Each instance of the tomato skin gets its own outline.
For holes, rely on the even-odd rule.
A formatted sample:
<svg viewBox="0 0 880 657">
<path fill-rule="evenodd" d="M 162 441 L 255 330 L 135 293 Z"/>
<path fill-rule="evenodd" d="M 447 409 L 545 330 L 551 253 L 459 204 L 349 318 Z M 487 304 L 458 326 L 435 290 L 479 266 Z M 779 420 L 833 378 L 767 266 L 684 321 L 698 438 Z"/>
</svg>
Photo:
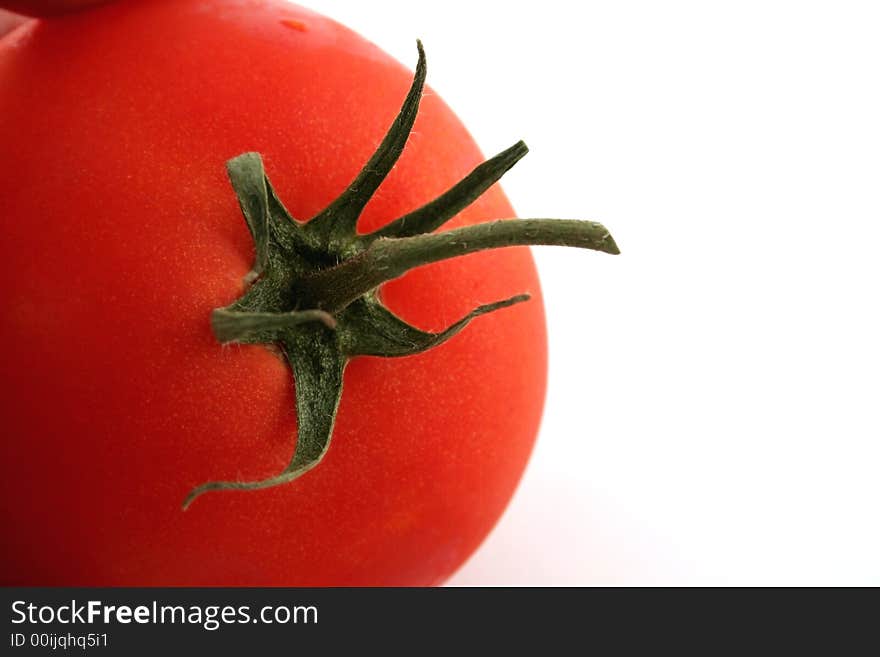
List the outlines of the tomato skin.
<svg viewBox="0 0 880 657">
<path fill-rule="evenodd" d="M 471 554 L 502 513 L 525 467 L 539 424 L 546 381 L 546 338 L 539 284 L 530 253 L 523 247 L 486 252 L 417 269 L 382 288 L 386 304 L 422 329 L 441 329 L 479 304 L 529 291 L 532 301 L 479 319 L 446 344 L 422 355 L 397 359 L 357 358 L 349 364 L 331 449 L 320 465 L 292 484 L 260 491 L 213 493 L 183 512 L 180 503 L 193 486 L 214 479 L 257 479 L 280 471 L 292 455 L 296 425 L 292 377 L 286 364 L 263 346 L 220 346 L 210 331 L 209 312 L 238 298 L 254 253 L 251 239 L 224 171 L 224 161 L 246 151 L 260 151 L 278 195 L 296 218 L 306 219 L 322 209 L 354 178 L 388 128 L 411 81 L 411 72 L 347 29 L 319 15 L 282 2 L 131 0 L 22 27 L 0 50 L 0 209 L 4 313 L 0 317 L 0 338 L 9 346 L 0 414 L 7 438 L 2 451 L 2 478 L 4 527 L 11 528 L 0 570 L 3 585 L 430 585 L 442 582 Z M 435 93 L 428 93 L 404 155 L 361 217 L 360 230 L 372 230 L 438 195 L 484 159 L 471 137 Z M 450 223 L 450 227 L 514 215 L 497 185 Z"/>
<path fill-rule="evenodd" d="M 100 4 L 110 0 L 0 0 L 0 8 L 8 10 L 22 15 L 36 17 L 46 17 L 58 15 Z"/>
</svg>

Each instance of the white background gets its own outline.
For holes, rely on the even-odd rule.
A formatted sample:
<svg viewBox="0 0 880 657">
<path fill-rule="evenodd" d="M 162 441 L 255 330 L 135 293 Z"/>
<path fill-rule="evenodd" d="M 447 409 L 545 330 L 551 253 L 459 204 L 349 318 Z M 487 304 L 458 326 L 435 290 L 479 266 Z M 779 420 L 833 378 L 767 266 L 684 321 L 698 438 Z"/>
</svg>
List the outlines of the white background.
<svg viewBox="0 0 880 657">
<path fill-rule="evenodd" d="M 601 219 L 612 230 L 624 254 L 617 258 L 563 249 L 535 249 L 547 302 L 551 363 L 547 406 L 536 452 L 514 501 L 484 546 L 451 581 L 452 585 L 731 584 L 880 584 L 880 364 L 878 306 L 880 211 L 880 9 L 872 2 L 512 2 L 304 0 L 311 7 L 354 28 L 410 67 L 415 63 L 414 39 L 421 36 L 428 52 L 430 85 L 454 108 L 489 156 L 523 137 L 532 151 L 503 181 L 519 215 Z"/>
</svg>

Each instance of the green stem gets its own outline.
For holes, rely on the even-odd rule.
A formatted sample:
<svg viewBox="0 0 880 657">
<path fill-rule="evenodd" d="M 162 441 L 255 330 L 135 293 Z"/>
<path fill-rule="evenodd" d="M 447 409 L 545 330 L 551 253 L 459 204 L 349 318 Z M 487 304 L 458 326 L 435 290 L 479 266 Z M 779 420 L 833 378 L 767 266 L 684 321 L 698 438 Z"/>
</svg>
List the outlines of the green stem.
<svg viewBox="0 0 880 657">
<path fill-rule="evenodd" d="M 328 242 L 338 247 L 355 233 L 357 221 L 363 209 L 396 163 L 402 152 L 416 118 L 426 77 L 426 59 L 421 41 L 417 41 L 418 61 L 413 82 L 398 115 L 375 152 L 356 178 L 343 193 L 321 212 L 309 221 L 309 230 L 327 235 Z"/>
<path fill-rule="evenodd" d="M 528 148 L 522 140 L 474 168 L 468 175 L 442 195 L 418 209 L 399 218 L 376 231 L 361 238 L 366 243 L 370 243 L 376 239 L 386 237 L 404 237 L 433 232 L 477 199 L 523 157 L 528 153 Z"/>
<path fill-rule="evenodd" d="M 368 249 L 332 268 L 321 270 L 303 279 L 296 287 L 297 297 L 303 306 L 320 308 L 331 313 L 337 312 L 359 297 L 385 282 L 401 276 L 407 271 L 419 266 L 484 250 L 519 245 L 553 245 L 585 248 L 613 254 L 619 253 L 618 248 L 607 229 L 599 223 L 574 220 L 532 219 L 494 221 L 432 234 L 424 234 L 401 238 L 384 238 L 374 241 Z"/>
<path fill-rule="evenodd" d="M 296 312 L 281 313 L 265 312 L 242 312 L 219 308 L 212 312 L 211 322 L 213 331 L 219 342 L 224 343 L 245 341 L 249 338 L 261 336 L 267 331 L 275 331 L 285 329 L 308 322 L 320 321 L 333 330 L 336 326 L 336 320 L 328 313 L 321 310 L 308 310 Z"/>
<path fill-rule="evenodd" d="M 274 487 L 291 482 L 298 478 L 320 463 L 323 453 L 319 457 L 314 459 L 299 468 L 260 480 L 254 481 L 213 481 L 202 484 L 192 489 L 187 495 L 182 504 L 182 510 L 186 511 L 197 498 L 206 493 L 213 491 L 232 490 L 251 491 Z"/>
<path fill-rule="evenodd" d="M 468 226 L 439 233 L 433 233 L 487 190 L 529 150 L 522 141 L 475 168 L 469 175 L 434 200 L 370 234 L 358 235 L 356 225 L 362 210 L 397 161 L 414 123 L 425 81 L 426 64 L 422 45 L 418 42 L 419 60 L 411 88 L 396 119 L 366 166 L 338 198 L 305 224 L 294 221 L 273 189 L 258 153 L 245 153 L 227 163 L 229 176 L 255 244 L 256 257 L 243 296 L 212 313 L 212 326 L 218 341 L 273 345 L 288 361 L 295 383 L 297 434 L 293 455 L 282 472 L 252 481 L 228 479 L 208 482 L 193 489 L 184 501 L 184 508 L 208 491 L 255 490 L 290 483 L 317 465 L 328 451 L 342 393 L 345 367 L 351 358 L 361 355 L 396 357 L 417 354 L 447 341 L 475 318 L 528 300 L 527 293 L 479 306 L 440 333 L 426 332 L 397 317 L 372 291 L 383 283 L 423 265 L 488 249 L 525 245 L 564 245 L 618 254 L 614 240 L 601 224 L 585 221 L 544 219 L 504 220 Z"/>
</svg>

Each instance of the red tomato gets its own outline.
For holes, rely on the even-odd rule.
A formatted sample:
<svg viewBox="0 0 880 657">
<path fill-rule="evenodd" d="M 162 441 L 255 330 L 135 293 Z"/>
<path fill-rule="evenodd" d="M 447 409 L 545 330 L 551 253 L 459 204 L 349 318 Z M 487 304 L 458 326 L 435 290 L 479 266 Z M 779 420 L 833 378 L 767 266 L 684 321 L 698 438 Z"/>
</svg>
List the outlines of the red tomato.
<svg viewBox="0 0 880 657">
<path fill-rule="evenodd" d="M 210 312 L 240 297 L 254 247 L 223 167 L 227 160 L 246 151 L 260 151 L 278 196 L 297 219 L 311 218 L 347 187 L 382 139 L 410 85 L 413 74 L 367 41 L 327 18 L 283 2 L 130 0 L 31 24 L 0 45 L 0 209 L 3 289 L 0 338 L 7 347 L 0 412 L 6 437 L 2 454 L 3 585 L 433 585 L 446 579 L 476 548 L 500 516 L 523 472 L 536 435 L 545 391 L 545 327 L 538 278 L 527 247 L 484 252 L 419 268 L 383 287 L 384 301 L 400 315 L 423 329 L 440 330 L 479 304 L 529 291 L 532 301 L 478 319 L 450 341 L 424 354 L 395 359 L 359 357 L 349 364 L 331 448 L 319 466 L 291 484 L 255 491 L 212 492 L 182 512 L 181 500 L 196 485 L 219 478 L 259 479 L 279 472 L 290 459 L 297 431 L 290 367 L 264 346 L 220 346 L 211 331 Z M 360 231 L 374 229 L 444 192 L 484 159 L 468 132 L 436 94 L 426 94 L 404 155 L 361 216 Z M 497 184 L 453 220 L 452 227 L 514 215 Z"/>
<path fill-rule="evenodd" d="M 26 16 L 43 17 L 51 16 L 61 14 L 109 1 L 107 0 L 0 0 L 0 7 Z"/>
</svg>

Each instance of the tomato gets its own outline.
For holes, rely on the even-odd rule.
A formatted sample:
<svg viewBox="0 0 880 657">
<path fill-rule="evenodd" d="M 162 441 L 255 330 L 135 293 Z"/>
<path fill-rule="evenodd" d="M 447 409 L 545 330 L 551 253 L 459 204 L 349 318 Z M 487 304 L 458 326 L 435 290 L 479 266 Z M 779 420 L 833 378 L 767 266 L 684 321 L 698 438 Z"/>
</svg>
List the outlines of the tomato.
<svg viewBox="0 0 880 657">
<path fill-rule="evenodd" d="M 260 480 L 284 470 L 292 456 L 298 430 L 293 376 L 277 350 L 251 344 L 220 345 L 211 328 L 211 312 L 242 297 L 255 248 L 223 164 L 244 152 L 259 152 L 278 197 L 297 220 L 315 216 L 349 186 L 381 141 L 410 85 L 413 74 L 367 41 L 327 18 L 280 1 L 130 0 L 29 24 L 0 45 L 0 208 L 4 313 L 0 317 L 7 375 L 0 410 L 6 438 L 2 455 L 4 550 L 2 584 L 44 585 L 432 585 L 442 582 L 473 552 L 500 516 L 524 470 L 538 427 L 545 392 L 546 338 L 539 282 L 527 247 L 486 251 L 421 267 L 382 286 L 382 300 L 396 314 L 424 330 L 439 331 L 480 304 L 528 291 L 532 300 L 480 318 L 432 351 L 400 358 L 356 357 L 348 364 L 331 446 L 319 465 L 291 483 L 250 491 L 222 490 L 205 495 L 184 511 L 180 503 L 194 486 L 217 479 Z M 360 234 L 377 229 L 444 192 L 484 159 L 472 138 L 439 96 L 431 92 L 423 97 L 413 134 L 397 164 L 359 217 Z M 451 220 L 450 228 L 515 215 L 497 184 Z"/>
</svg>

